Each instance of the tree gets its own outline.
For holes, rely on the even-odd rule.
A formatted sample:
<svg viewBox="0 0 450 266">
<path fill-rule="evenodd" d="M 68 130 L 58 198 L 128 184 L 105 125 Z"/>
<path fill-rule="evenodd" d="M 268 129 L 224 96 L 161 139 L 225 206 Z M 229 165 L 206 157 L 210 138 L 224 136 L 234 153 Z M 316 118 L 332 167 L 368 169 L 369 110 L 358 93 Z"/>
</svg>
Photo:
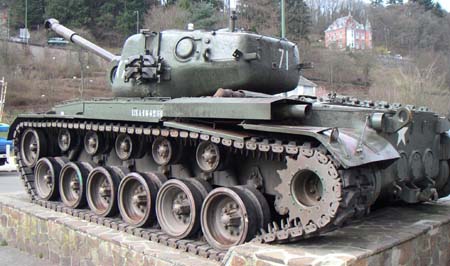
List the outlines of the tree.
<svg viewBox="0 0 450 266">
<path fill-rule="evenodd" d="M 384 1 L 382 0 L 372 0 L 371 3 L 372 5 L 377 6 L 382 6 Z"/>
<path fill-rule="evenodd" d="M 35 1 L 27 1 L 27 26 L 29 28 L 35 28 L 43 24 L 45 8 L 45 4 L 43 0 L 39 0 Z M 11 21 L 11 26 L 16 27 L 25 27 L 25 5 L 25 1 L 4 1 L 9 2 L 8 5 L 10 7 Z"/>
<path fill-rule="evenodd" d="M 170 29 L 181 29 L 185 27 L 188 22 L 189 12 L 178 5 L 167 5 L 165 6 L 160 6 L 152 8 L 149 10 L 145 17 L 145 27 L 153 31 L 159 32 L 160 31 Z M 169 16 L 171 19 L 167 19 Z"/>
<path fill-rule="evenodd" d="M 240 18 L 238 21 L 238 27 L 244 28 L 244 29 L 262 34 L 273 36 L 280 36 L 280 9 L 278 1 L 270 0 L 243 0 L 239 3 L 241 3 L 239 12 Z"/>
<path fill-rule="evenodd" d="M 434 14 L 439 17 L 444 17 L 445 15 L 445 13 L 440 4 L 441 3 L 436 3 L 434 8 L 433 11 Z"/>
<path fill-rule="evenodd" d="M 70 27 L 79 27 L 87 25 L 91 22 L 88 0 L 73 0 L 69 1 L 65 0 L 47 0 L 46 5 L 45 16 L 58 18 L 61 23 L 65 24 Z"/>
<path fill-rule="evenodd" d="M 401 5 L 403 4 L 403 0 L 388 0 L 388 4 L 393 5 Z"/>
<path fill-rule="evenodd" d="M 139 24 L 142 25 L 146 13 L 149 8 L 155 8 L 150 5 L 150 1 L 134 0 L 104 0 L 100 1 L 88 1 L 97 6 L 89 8 L 94 11 L 90 16 L 96 26 L 101 29 L 107 29 L 112 30 L 124 36 L 130 35 L 136 32 L 137 16 L 137 12 L 139 12 Z"/>
<path fill-rule="evenodd" d="M 216 9 L 213 4 L 205 2 L 192 3 L 189 9 L 190 14 L 189 18 L 189 22 L 193 23 L 198 28 L 207 29 L 211 29 L 215 27 L 219 22 L 221 17 L 224 17 L 218 14 Z"/>
<path fill-rule="evenodd" d="M 426 11 L 432 10 L 435 6 L 434 2 L 432 1 L 434 0 L 411 0 L 411 2 L 413 2 L 417 3 L 425 8 Z"/>
<path fill-rule="evenodd" d="M 287 4 L 287 23 L 288 35 L 292 35 L 291 39 L 295 40 L 300 39 L 308 39 L 308 35 L 310 32 L 311 22 L 311 18 L 310 9 L 306 3 L 302 0 L 288 0 L 286 4 Z"/>
</svg>

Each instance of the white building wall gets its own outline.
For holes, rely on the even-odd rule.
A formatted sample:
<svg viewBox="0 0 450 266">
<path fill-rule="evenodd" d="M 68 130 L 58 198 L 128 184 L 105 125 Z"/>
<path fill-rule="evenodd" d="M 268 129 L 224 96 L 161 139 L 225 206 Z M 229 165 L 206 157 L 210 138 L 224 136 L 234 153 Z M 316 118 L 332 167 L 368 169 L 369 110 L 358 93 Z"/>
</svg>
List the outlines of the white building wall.
<svg viewBox="0 0 450 266">
<path fill-rule="evenodd" d="M 236 9 L 240 4 L 240 0 L 224 0 L 224 9 L 225 11 L 231 9 L 229 8 Z"/>
<path fill-rule="evenodd" d="M 352 29 L 347 29 L 347 37 L 346 35 L 347 43 L 347 47 L 354 48 L 355 46 L 355 35 L 354 37 L 355 31 Z"/>
<path fill-rule="evenodd" d="M 299 95 L 312 96 L 316 96 L 316 87 L 304 86 L 299 86 L 294 89 L 294 90 L 287 92 L 287 96 L 295 96 Z M 279 96 L 284 96 L 282 92 Z"/>
</svg>

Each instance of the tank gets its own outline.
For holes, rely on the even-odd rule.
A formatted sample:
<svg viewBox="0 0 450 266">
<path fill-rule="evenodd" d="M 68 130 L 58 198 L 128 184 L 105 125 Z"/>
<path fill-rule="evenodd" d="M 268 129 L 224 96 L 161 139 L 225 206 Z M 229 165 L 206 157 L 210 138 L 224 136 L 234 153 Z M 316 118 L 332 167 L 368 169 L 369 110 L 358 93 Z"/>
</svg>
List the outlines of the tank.
<svg viewBox="0 0 450 266">
<path fill-rule="evenodd" d="M 51 18 L 45 25 L 68 40 L 106 59 L 110 64 L 108 76 L 115 98 L 66 102 L 45 113 L 19 115 L 11 126 L 9 136 L 12 140 L 25 186 L 32 200 L 38 204 L 114 228 L 125 228 L 133 234 L 200 255 L 220 260 L 229 248 L 252 240 L 264 243 L 283 243 L 296 241 L 326 232 L 369 213 L 372 207 L 401 202 L 413 204 L 435 200 L 450 193 L 449 170 L 450 148 L 449 121 L 426 108 L 382 102 L 364 101 L 332 94 L 322 99 L 302 95 L 286 97 L 274 95 L 292 90 L 297 84 L 301 67 L 297 45 L 288 41 L 234 30 L 202 31 L 173 30 L 156 33 L 144 30 L 126 41 L 119 57 L 84 39 Z"/>
</svg>

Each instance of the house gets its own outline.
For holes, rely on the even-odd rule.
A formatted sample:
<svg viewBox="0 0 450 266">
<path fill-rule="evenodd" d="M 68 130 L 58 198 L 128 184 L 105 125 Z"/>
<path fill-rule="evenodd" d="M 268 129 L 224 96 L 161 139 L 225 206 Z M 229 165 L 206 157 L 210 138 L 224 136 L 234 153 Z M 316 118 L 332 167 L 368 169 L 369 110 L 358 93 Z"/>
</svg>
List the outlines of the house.
<svg viewBox="0 0 450 266">
<path fill-rule="evenodd" d="M 224 0 L 224 11 L 227 12 L 228 12 L 228 10 L 232 9 L 232 10 L 237 8 L 240 4 L 240 0 Z"/>
<path fill-rule="evenodd" d="M 0 5 L 0 38 L 4 38 L 8 37 L 8 19 L 9 21 L 8 14 L 9 14 L 7 5 L 1 4 Z"/>
<path fill-rule="evenodd" d="M 353 18 L 350 13 L 348 16 L 340 18 L 333 22 L 328 28 L 325 32 L 325 46 L 328 48 L 341 49 L 343 50 L 348 48 L 350 49 L 359 50 L 372 49 L 372 31 L 371 24 L 367 18 L 365 25 L 361 24 Z"/>
<path fill-rule="evenodd" d="M 302 76 L 300 76 L 299 82 L 297 87 L 294 90 L 287 92 L 287 96 L 298 95 L 316 96 L 317 85 L 311 81 L 310 81 Z"/>
</svg>

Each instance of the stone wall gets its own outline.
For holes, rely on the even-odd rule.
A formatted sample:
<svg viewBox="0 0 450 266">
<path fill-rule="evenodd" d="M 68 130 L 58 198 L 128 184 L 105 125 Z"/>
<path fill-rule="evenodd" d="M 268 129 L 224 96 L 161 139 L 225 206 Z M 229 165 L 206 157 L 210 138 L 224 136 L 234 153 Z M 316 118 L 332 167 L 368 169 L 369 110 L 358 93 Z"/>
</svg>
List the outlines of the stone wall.
<svg viewBox="0 0 450 266">
<path fill-rule="evenodd" d="M 315 237 L 292 244 L 276 245 L 267 245 L 251 243 L 233 248 L 227 253 L 222 264 L 233 266 L 270 266 L 287 265 L 291 266 L 310 265 L 355 265 L 359 266 L 394 265 L 450 265 L 450 202 L 385 208 L 376 211 L 364 219 L 319 237 Z M 44 208 L 28 202 L 25 195 L 0 195 L 0 244 L 7 244 L 60 265 L 81 266 L 92 265 L 176 265 L 215 266 L 219 263 L 133 236 L 129 234 L 82 220 L 78 218 Z"/>
<path fill-rule="evenodd" d="M 302 241 L 295 244 L 266 246 L 262 245 L 247 244 L 233 249 L 227 254 L 224 263 L 231 266 L 244 265 L 256 265 L 260 266 L 277 265 L 301 266 L 312 265 L 334 265 L 376 266 L 380 265 L 407 266 L 450 265 L 450 206 L 447 202 L 437 204 L 423 204 L 414 206 L 394 207 L 385 208 L 375 212 L 363 220 L 329 233 L 323 236 Z"/>
<path fill-rule="evenodd" d="M 49 259 L 53 263 L 66 266 L 129 265 L 137 266 L 150 265 L 196 265 L 217 266 L 217 262 L 196 256 L 133 236 L 129 234 L 78 219 L 63 213 L 59 213 L 27 202 L 24 195 L 18 196 L 0 196 L 0 242 L 12 246 L 41 258 Z"/>
</svg>

